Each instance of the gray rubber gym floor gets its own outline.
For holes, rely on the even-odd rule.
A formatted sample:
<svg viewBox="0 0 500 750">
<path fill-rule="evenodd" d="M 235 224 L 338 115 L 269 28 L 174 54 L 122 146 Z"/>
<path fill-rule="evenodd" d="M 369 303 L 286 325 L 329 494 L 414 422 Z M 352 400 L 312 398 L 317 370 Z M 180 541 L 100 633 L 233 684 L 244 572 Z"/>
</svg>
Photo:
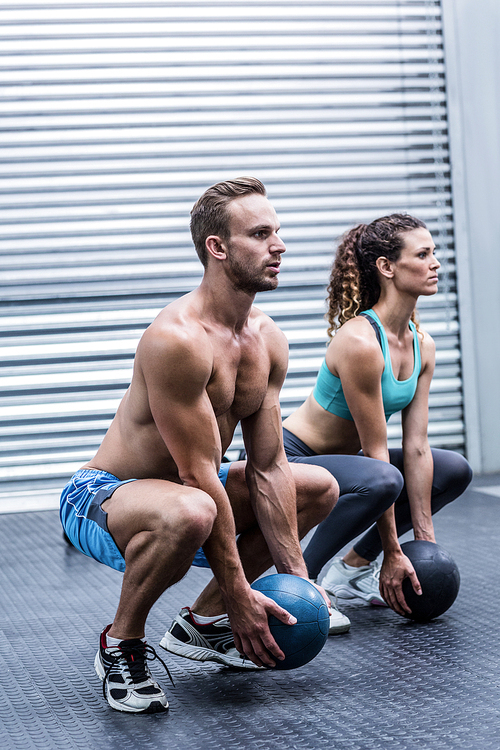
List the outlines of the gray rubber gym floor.
<svg viewBox="0 0 500 750">
<path fill-rule="evenodd" d="M 330 638 L 317 659 L 301 669 L 285 672 L 241 673 L 172 656 L 161 650 L 176 682 L 173 688 L 158 661 L 151 667 L 169 694 L 170 708 L 168 714 L 136 716 L 114 712 L 103 700 L 100 682 L 94 674 L 93 661 L 101 628 L 112 620 L 122 577 L 68 547 L 62 538 L 56 511 L 0 515 L 1 605 L 0 676 L 0 749 L 8 750 L 32 748 L 106 750 L 244 748 L 259 750 L 327 747 L 331 750 L 464 749 L 500 748 L 499 674 L 500 654 L 499 634 L 500 604 L 498 575 L 500 476 L 474 481 L 473 488 L 434 519 L 440 543 L 451 553 L 460 567 L 462 582 L 458 600 L 444 616 L 430 624 L 416 625 L 385 609 L 351 605 L 344 608 L 353 621 L 350 634 Z M 179 607 L 191 602 L 207 578 L 207 570 L 194 569 L 159 601 L 151 613 L 147 636 L 155 647 Z"/>
</svg>

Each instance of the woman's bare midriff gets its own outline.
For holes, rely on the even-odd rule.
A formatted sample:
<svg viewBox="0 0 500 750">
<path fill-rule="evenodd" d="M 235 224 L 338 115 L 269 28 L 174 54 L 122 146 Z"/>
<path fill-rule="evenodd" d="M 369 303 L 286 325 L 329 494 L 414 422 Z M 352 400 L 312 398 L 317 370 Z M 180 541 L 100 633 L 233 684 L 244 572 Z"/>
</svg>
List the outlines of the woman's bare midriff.
<svg viewBox="0 0 500 750">
<path fill-rule="evenodd" d="M 319 455 L 334 454 L 356 454 L 360 449 L 360 441 L 354 422 L 328 412 L 315 401 L 311 393 L 306 401 L 291 415 L 284 420 L 283 426 L 306 444 L 312 450 Z"/>
</svg>

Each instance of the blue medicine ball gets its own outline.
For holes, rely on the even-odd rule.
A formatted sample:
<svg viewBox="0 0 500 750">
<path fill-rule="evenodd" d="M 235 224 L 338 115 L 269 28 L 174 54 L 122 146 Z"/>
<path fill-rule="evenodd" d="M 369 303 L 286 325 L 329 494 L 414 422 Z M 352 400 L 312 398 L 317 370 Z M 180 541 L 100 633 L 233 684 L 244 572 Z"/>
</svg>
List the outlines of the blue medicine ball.
<svg viewBox="0 0 500 750">
<path fill-rule="evenodd" d="M 285 661 L 276 660 L 276 669 L 283 670 L 293 669 L 305 665 L 315 657 L 324 646 L 328 636 L 329 624 L 329 613 L 326 603 L 317 588 L 306 579 L 287 574 L 275 574 L 260 579 L 252 584 L 252 588 L 261 592 L 275 601 L 297 619 L 296 625 L 286 625 L 273 616 L 269 616 L 269 626 L 273 636 L 285 655 Z"/>
</svg>

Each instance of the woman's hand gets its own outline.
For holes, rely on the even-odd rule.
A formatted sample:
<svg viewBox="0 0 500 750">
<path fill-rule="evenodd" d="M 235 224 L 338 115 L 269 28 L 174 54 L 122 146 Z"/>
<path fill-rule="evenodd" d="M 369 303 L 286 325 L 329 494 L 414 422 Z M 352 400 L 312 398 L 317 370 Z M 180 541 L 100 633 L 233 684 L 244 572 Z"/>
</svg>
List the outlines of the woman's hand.
<svg viewBox="0 0 500 750">
<path fill-rule="evenodd" d="M 433 525 L 431 520 L 430 526 L 426 529 L 418 528 L 420 529 L 414 528 L 414 539 L 417 540 L 430 541 L 428 542 L 436 543 Z"/>
<path fill-rule="evenodd" d="M 411 610 L 408 606 L 405 600 L 402 588 L 403 581 L 406 577 L 410 578 L 414 590 L 417 595 L 421 595 L 422 590 L 413 566 L 409 559 L 400 550 L 385 554 L 381 568 L 380 579 L 380 591 L 384 599 L 389 606 L 400 615 L 410 614 Z"/>
</svg>

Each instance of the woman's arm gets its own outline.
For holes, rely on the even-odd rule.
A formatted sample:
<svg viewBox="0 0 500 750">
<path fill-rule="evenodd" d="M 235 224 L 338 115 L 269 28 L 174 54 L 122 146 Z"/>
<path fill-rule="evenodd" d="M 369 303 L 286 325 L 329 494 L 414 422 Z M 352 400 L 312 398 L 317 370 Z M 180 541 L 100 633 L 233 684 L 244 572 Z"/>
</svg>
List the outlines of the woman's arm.
<svg viewBox="0 0 500 750">
<path fill-rule="evenodd" d="M 422 367 L 414 397 L 402 414 L 404 474 L 415 538 L 435 541 L 431 512 L 431 497 L 433 473 L 433 463 L 427 435 L 428 419 L 428 396 L 434 369 L 435 357 L 435 346 L 431 337 L 424 333 L 424 338 L 421 345 Z M 386 561 L 385 556 L 380 578 L 381 591 L 388 604 L 400 614 L 409 611 L 402 590 L 402 581 L 408 575 L 417 594 L 421 593 L 421 587 L 410 563 L 399 549 L 399 560 L 397 552 Z M 382 537 L 381 525 L 388 520 L 383 517 L 378 525 Z M 389 510 L 394 514 L 394 507 Z M 411 567 L 412 574 L 408 573 Z"/>
<path fill-rule="evenodd" d="M 431 337 L 424 333 L 424 338 L 421 345 L 422 365 L 416 391 L 411 403 L 404 409 L 402 415 L 403 437 L 403 451 L 405 483 L 409 501 L 415 538 L 435 541 L 431 513 L 431 496 L 433 473 L 433 462 L 427 436 L 428 416 L 428 396 L 434 368 L 435 356 L 435 346 Z M 412 565 L 401 551 L 392 553 L 387 559 L 384 547 L 384 563 L 381 570 L 380 583 L 381 592 L 388 604 L 401 615 L 410 611 L 402 591 L 402 582 L 406 576 L 410 577 L 414 589 L 417 594 L 421 594 L 421 587 Z M 394 522 L 394 506 L 379 520 L 379 530 L 383 539 L 383 527 L 385 523 L 391 529 Z M 391 522 L 386 518 L 389 513 L 393 513 Z"/>
<path fill-rule="evenodd" d="M 387 429 L 382 396 L 381 379 L 385 364 L 381 349 L 368 322 L 361 319 L 356 331 L 351 334 L 335 354 L 335 360 L 340 363 L 337 368 L 342 382 L 345 397 L 356 426 L 363 454 L 368 457 L 389 462 L 389 454 L 387 442 Z M 398 539 L 393 505 L 380 518 L 377 523 L 384 555 L 380 579 L 380 590 L 387 604 L 400 614 L 411 611 L 405 601 L 402 589 L 403 578 L 409 577 L 416 593 L 421 593 L 421 588 L 412 564 L 402 551 Z"/>
<path fill-rule="evenodd" d="M 327 350 L 326 363 L 332 373 L 340 378 L 345 398 L 356 428 L 360 446 L 365 456 L 389 462 L 389 455 L 387 445 L 387 430 L 382 397 L 381 380 L 385 364 L 383 354 L 369 322 L 363 318 L 356 318 L 344 325 L 335 336 Z"/>
<path fill-rule="evenodd" d="M 431 499 L 433 475 L 434 470 L 432 456 L 428 440 L 428 403 L 430 386 L 433 375 L 435 362 L 435 347 L 434 342 L 428 334 L 424 334 L 424 338 L 421 346 L 422 356 L 422 368 L 414 398 L 402 413 L 403 441 L 403 451 L 405 479 L 410 508 L 415 539 L 435 541 L 431 510 Z"/>
</svg>

